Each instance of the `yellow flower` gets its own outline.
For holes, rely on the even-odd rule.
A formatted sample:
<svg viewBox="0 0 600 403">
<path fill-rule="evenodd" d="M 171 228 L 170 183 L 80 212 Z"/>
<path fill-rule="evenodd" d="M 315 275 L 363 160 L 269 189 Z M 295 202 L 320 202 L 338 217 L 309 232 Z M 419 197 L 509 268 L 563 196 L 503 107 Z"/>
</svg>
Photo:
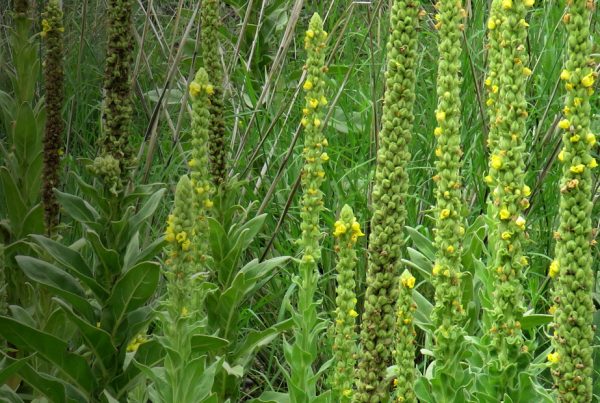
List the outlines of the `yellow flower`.
<svg viewBox="0 0 600 403">
<path fill-rule="evenodd" d="M 354 309 L 350 309 L 348 313 L 351 317 L 355 318 L 359 315 L 358 314 Z"/>
<path fill-rule="evenodd" d="M 317 176 L 321 178 L 324 178 L 325 174 L 325 172 L 321 170 L 317 172 Z"/>
<path fill-rule="evenodd" d="M 501 238 L 504 240 L 508 240 L 511 239 L 512 236 L 510 232 L 506 231 L 501 234 Z"/>
<path fill-rule="evenodd" d="M 497 92 L 498 94 L 499 89 L 500 88 L 496 85 L 493 85 L 492 88 L 492 93 L 496 94 Z"/>
<path fill-rule="evenodd" d="M 440 213 L 440 217 L 441 219 L 445 219 L 449 217 L 451 213 L 449 209 L 442 209 Z"/>
<path fill-rule="evenodd" d="M 318 128 L 319 127 L 321 126 L 321 122 L 320 119 L 316 118 L 315 118 L 313 122 L 314 126 Z"/>
<path fill-rule="evenodd" d="M 303 88 L 306 92 L 307 91 L 311 90 L 313 88 L 313 84 L 310 80 L 306 80 L 303 86 Z"/>
<path fill-rule="evenodd" d="M 490 86 L 491 84 L 491 79 L 489 76 L 487 79 L 486 77 L 485 84 L 486 86 Z"/>
<path fill-rule="evenodd" d="M 523 70 L 523 74 L 526 76 L 531 76 L 532 74 L 532 70 L 526 67 L 524 67 Z"/>
<path fill-rule="evenodd" d="M 575 105 L 576 107 L 581 105 L 582 99 L 578 97 L 575 97 L 573 100 L 574 107 Z"/>
<path fill-rule="evenodd" d="M 309 113 L 309 109 L 307 108 L 303 108 L 303 115 L 308 115 Z"/>
<path fill-rule="evenodd" d="M 302 126 L 306 127 L 307 126 L 309 122 L 308 119 L 304 118 L 302 118 L 301 122 Z"/>
<path fill-rule="evenodd" d="M 570 167 L 570 171 L 573 173 L 582 173 L 585 169 L 585 165 L 581 164 L 579 164 Z"/>
<path fill-rule="evenodd" d="M 489 175 L 486 175 L 484 178 L 484 182 L 488 184 L 494 183 L 493 182 L 493 177 Z"/>
<path fill-rule="evenodd" d="M 313 98 L 309 102 L 310 107 L 314 109 L 315 107 L 316 109 L 319 104 L 319 101 L 318 100 Z"/>
<path fill-rule="evenodd" d="M 531 189 L 528 185 L 524 185 L 522 192 L 523 192 L 523 195 L 527 197 L 531 195 Z"/>
<path fill-rule="evenodd" d="M 529 265 L 529 262 L 527 257 L 526 256 L 522 256 L 520 259 L 520 262 L 522 266 L 526 266 Z"/>
<path fill-rule="evenodd" d="M 186 239 L 181 245 L 182 250 L 184 251 L 188 251 L 191 245 L 191 243 L 190 239 Z"/>
<path fill-rule="evenodd" d="M 558 124 L 558 125 L 561 129 L 565 129 L 565 130 L 569 128 L 570 127 L 570 123 L 569 120 L 565 119 L 562 119 Z"/>
<path fill-rule="evenodd" d="M 549 314 L 554 315 L 555 311 L 556 313 L 557 307 L 556 305 L 552 305 L 549 309 L 548 312 Z"/>
<path fill-rule="evenodd" d="M 558 155 L 559 162 L 560 160 L 561 162 L 564 161 L 564 150 L 561 150 Z"/>
<path fill-rule="evenodd" d="M 448 253 L 453 254 L 455 250 L 454 246 L 450 245 L 449 245 L 446 250 L 447 250 Z"/>
<path fill-rule="evenodd" d="M 322 146 L 328 146 L 328 141 L 327 139 L 323 139 L 323 141 L 321 143 Z"/>
<path fill-rule="evenodd" d="M 491 167 L 497 170 L 501 168 L 503 164 L 502 157 L 498 155 L 492 155 L 491 158 Z"/>
<path fill-rule="evenodd" d="M 592 158 L 592 159 L 588 165 L 589 168 L 593 168 L 592 169 L 597 167 L 598 165 L 598 164 L 595 158 Z"/>
<path fill-rule="evenodd" d="M 589 74 L 583 77 L 581 81 L 582 85 L 587 88 L 593 86 L 595 79 L 594 75 L 593 73 L 589 73 Z"/>
<path fill-rule="evenodd" d="M 433 266 L 432 271 L 432 275 L 437 276 L 440 272 L 441 270 L 441 266 L 437 263 Z"/>
<path fill-rule="evenodd" d="M 213 95 L 214 93 L 214 89 L 213 85 L 209 84 L 207 86 L 206 84 L 205 90 L 208 95 Z"/>
<path fill-rule="evenodd" d="M 494 100 L 490 98 L 488 98 L 486 102 L 487 107 L 488 106 L 492 106 L 494 104 Z"/>
<path fill-rule="evenodd" d="M 191 168 L 197 166 L 198 164 L 197 160 L 193 159 L 192 159 L 188 162 L 188 166 Z"/>
<path fill-rule="evenodd" d="M 436 136 L 440 136 L 443 132 L 442 128 L 440 127 L 436 127 L 434 130 L 434 135 Z"/>
<path fill-rule="evenodd" d="M 558 352 L 554 352 L 547 355 L 547 359 L 550 363 L 555 364 L 559 362 L 560 358 L 560 356 Z"/>
<path fill-rule="evenodd" d="M 401 284 L 405 287 L 409 288 L 410 289 L 414 288 L 416 279 L 415 278 L 412 274 L 406 270 L 401 276 Z"/>
<path fill-rule="evenodd" d="M 570 137 L 570 142 L 574 143 L 579 142 L 580 138 L 580 136 L 576 134 Z"/>
<path fill-rule="evenodd" d="M 204 202 L 204 206 L 207 210 L 208 209 L 212 208 L 214 204 L 213 201 L 212 201 L 208 199 L 207 198 Z"/>
<path fill-rule="evenodd" d="M 201 90 L 202 89 L 200 84 L 194 81 L 190 83 L 189 87 L 189 91 L 190 95 L 194 97 L 200 94 Z"/>
<path fill-rule="evenodd" d="M 345 389 L 342 393 L 344 397 L 350 397 L 352 394 L 352 390 L 350 389 Z"/>
<path fill-rule="evenodd" d="M 168 242 L 173 242 L 176 240 L 175 235 L 172 230 L 173 229 L 169 230 L 169 228 L 166 232 L 165 239 Z"/>
<path fill-rule="evenodd" d="M 526 225 L 526 219 L 521 216 L 519 216 L 515 222 L 517 226 L 521 229 L 524 229 Z"/>
<path fill-rule="evenodd" d="M 310 29 L 306 31 L 306 37 L 310 39 L 314 38 L 314 36 L 315 34 L 313 30 Z"/>
<path fill-rule="evenodd" d="M 487 26 L 489 30 L 494 30 L 496 27 L 496 22 L 492 19 L 490 18 L 488 21 Z M 487 85 L 489 85 L 488 83 Z"/>
<path fill-rule="evenodd" d="M 568 81 L 570 79 L 571 75 L 569 71 L 567 70 L 563 70 L 560 75 L 560 78 L 563 80 Z"/>
<path fill-rule="evenodd" d="M 574 84 L 569 83 L 565 84 L 565 87 L 567 91 L 569 91 L 573 90 L 573 85 Z"/>
<path fill-rule="evenodd" d="M 436 120 L 439 122 L 445 121 L 446 117 L 446 113 L 444 111 L 440 111 L 436 113 Z"/>
<path fill-rule="evenodd" d="M 506 220 L 510 218 L 510 212 L 505 208 L 504 208 L 500 210 L 499 215 L 501 220 Z"/>
<path fill-rule="evenodd" d="M 502 0 L 502 8 L 506 10 L 512 8 L 513 3 L 512 0 Z"/>
<path fill-rule="evenodd" d="M 346 233 L 347 229 L 347 228 L 344 223 L 340 221 L 336 221 L 334 225 L 334 230 L 333 235 L 334 237 L 338 237 Z"/>
<path fill-rule="evenodd" d="M 176 238 L 177 242 L 182 243 L 187 239 L 187 233 L 184 231 L 177 233 Z"/>
<path fill-rule="evenodd" d="M 534 5 L 535 1 L 536 0 L 524 0 L 524 5 L 527 7 L 532 7 Z"/>
<path fill-rule="evenodd" d="M 550 265 L 549 268 L 548 275 L 552 278 L 554 278 L 559 272 L 559 263 L 557 260 L 553 260 Z"/>
<path fill-rule="evenodd" d="M 592 133 L 588 133 L 585 138 L 587 143 L 591 146 L 595 145 L 596 143 L 596 136 Z"/>
<path fill-rule="evenodd" d="M 327 153 L 322 153 L 320 157 L 321 160 L 324 161 L 328 161 L 330 159 Z"/>
<path fill-rule="evenodd" d="M 327 99 L 323 96 L 321 96 L 320 101 L 321 105 L 324 106 L 328 104 L 328 103 Z"/>
<path fill-rule="evenodd" d="M 435 154 L 438 157 L 442 157 L 443 154 L 441 149 L 439 146 L 437 149 L 436 147 Z"/>
</svg>

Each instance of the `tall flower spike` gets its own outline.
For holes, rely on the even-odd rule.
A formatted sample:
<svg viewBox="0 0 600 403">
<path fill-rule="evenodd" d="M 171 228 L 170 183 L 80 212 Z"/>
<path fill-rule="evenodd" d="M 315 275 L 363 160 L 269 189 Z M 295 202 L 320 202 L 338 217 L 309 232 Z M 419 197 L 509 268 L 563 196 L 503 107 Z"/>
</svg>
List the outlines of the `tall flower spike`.
<svg viewBox="0 0 600 403">
<path fill-rule="evenodd" d="M 335 334 L 333 349 L 334 360 L 333 387 L 335 401 L 344 402 L 350 402 L 353 394 L 354 373 L 356 361 L 355 355 L 356 351 L 356 319 L 358 315 L 356 311 L 355 276 L 357 257 L 355 246 L 359 237 L 364 236 L 350 206 L 344 205 L 341 211 L 339 220 L 335 224 L 333 235 L 339 240 L 335 248 L 338 255 L 338 262 L 336 266 L 337 276 L 335 326 L 334 330 Z"/>
<path fill-rule="evenodd" d="M 327 143 L 323 133 L 323 118 L 326 101 L 324 92 L 325 88 L 325 43 L 327 34 L 323 29 L 323 23 L 319 15 L 315 13 L 312 17 L 305 38 L 305 46 L 307 53 L 305 91 L 305 112 L 302 122 L 304 129 L 305 140 L 303 152 L 304 164 L 302 179 L 301 239 L 299 241 L 302 257 L 299 267 L 298 304 L 297 311 L 293 315 L 295 324 L 294 344 L 286 348 L 290 352 L 285 355 L 291 370 L 288 387 L 291 403 L 311 401 L 316 397 L 316 377 L 313 373 L 312 365 L 317 357 L 317 347 L 319 336 L 323 326 L 318 316 L 314 299 L 319 278 L 318 263 L 321 259 L 320 240 L 321 236 L 320 223 L 320 215 L 324 208 L 323 194 L 321 188 L 325 176 L 324 165 L 329 158 L 324 149 Z M 303 360 L 292 359 L 298 356 L 304 356 Z"/>
<path fill-rule="evenodd" d="M 495 254 L 490 261 L 489 267 L 495 278 L 491 334 L 492 344 L 502 370 L 509 368 L 518 356 L 522 354 L 524 341 L 520 323 L 524 312 L 523 273 L 528 264 L 521 245 L 525 239 L 525 220 L 522 215 L 528 205 L 529 187 L 525 185 L 525 145 L 523 141 L 526 131 L 527 104 L 525 95 L 526 81 L 530 71 L 526 67 L 528 60 L 525 45 L 527 34 L 527 25 L 525 21 L 527 7 L 523 1 L 508 2 L 500 0 L 494 0 L 488 25 L 490 38 L 489 92 L 490 96 L 490 146 L 489 173 L 486 181 L 490 188 L 493 207 L 490 211 L 494 219 L 496 232 L 491 235 Z M 503 378 L 505 391 L 515 387 L 516 377 L 509 379 Z M 505 392 L 499 389 L 499 396 L 503 396 Z"/>
<path fill-rule="evenodd" d="M 108 41 L 103 90 L 104 96 L 102 110 L 103 132 L 101 139 L 102 159 L 110 162 L 110 174 L 116 173 L 112 166 L 115 160 L 119 163 L 118 175 L 123 175 L 132 164 L 132 152 L 129 141 L 132 111 L 130 94 L 131 90 L 130 78 L 133 46 L 132 29 L 132 0 L 108 0 Z M 96 164 L 95 172 L 110 179 L 114 179 L 104 171 L 104 166 L 99 159 Z"/>
<path fill-rule="evenodd" d="M 464 333 L 462 326 L 464 319 L 464 313 L 462 305 L 461 274 L 462 240 L 465 230 L 462 212 L 465 207 L 462 197 L 460 172 L 461 164 L 460 128 L 461 102 L 460 98 L 461 78 L 460 74 L 461 60 L 461 28 L 464 12 L 460 0 L 440 0 L 438 4 L 439 56 L 437 87 L 438 105 L 436 113 L 438 131 L 436 153 L 438 157 L 436 164 L 438 180 L 436 190 L 436 216 L 435 235 L 436 257 L 432 275 L 435 288 L 435 306 L 432 313 L 432 317 L 435 328 L 435 356 L 436 360 L 435 373 L 448 390 L 452 389 L 457 372 L 461 370 L 459 353 L 462 349 Z"/>
<path fill-rule="evenodd" d="M 369 261 L 366 282 L 366 295 L 361 327 L 359 360 L 358 361 L 356 402 L 369 402 L 384 401 L 389 395 L 390 386 L 386 379 L 386 368 L 392 365 L 396 316 L 395 311 L 398 298 L 398 280 L 401 264 L 400 252 L 403 242 L 403 230 L 407 213 L 404 203 L 409 184 L 406 166 L 411 158 L 408 147 L 414 120 L 413 109 L 415 98 L 417 32 L 419 5 L 418 0 L 395 0 L 391 9 L 390 20 L 392 29 L 387 45 L 387 75 L 383 114 L 372 199 L 373 212 L 369 242 Z M 401 355 L 414 354 L 414 345 L 395 345 Z M 399 369 L 408 373 L 414 369 L 412 365 Z M 402 309 L 408 312 L 408 306 Z"/>
<path fill-rule="evenodd" d="M 596 138 L 590 131 L 590 98 L 595 78 L 591 62 L 590 17 L 594 5 L 592 1 L 575 0 L 570 2 L 567 10 L 568 54 L 562 76 L 567 89 L 565 105 L 567 124 L 563 125 L 562 175 L 559 214 L 559 224 L 554 263 L 554 288 L 553 299 L 556 309 L 554 313 L 554 337 L 552 342 L 555 352 L 549 356 L 553 378 L 558 390 L 558 402 L 592 402 L 592 380 L 593 372 L 592 349 L 594 333 L 593 318 L 594 306 L 592 296 L 594 281 L 591 246 L 592 236 L 592 170 L 597 164 L 591 153 Z"/>
<path fill-rule="evenodd" d="M 19 15 L 26 16 L 29 10 L 29 4 L 28 0 L 15 0 L 14 3 L 14 9 L 15 13 Z"/>
<path fill-rule="evenodd" d="M 209 110 L 210 104 L 210 98 L 214 93 L 214 87 L 209 81 L 207 72 L 204 68 L 200 68 L 197 73 L 194 80 L 189 84 L 189 91 L 192 104 L 192 157 L 189 164 L 192 186 L 194 190 L 194 210 L 197 216 L 194 221 L 196 233 L 201 236 L 207 232 L 207 227 L 206 212 L 212 208 L 213 204 L 211 197 L 213 193 L 213 187 L 211 183 L 209 169 L 209 131 L 211 118 Z M 199 257 L 202 261 L 207 250 L 202 241 L 198 249 Z"/>
<path fill-rule="evenodd" d="M 221 23 L 219 12 L 220 4 L 220 0 L 204 0 L 202 4 L 201 15 L 201 52 L 203 63 L 214 89 L 213 93 L 210 96 L 210 110 L 211 122 L 209 134 L 210 138 L 209 146 L 210 150 L 210 170 L 212 177 L 213 183 L 217 186 L 226 180 L 226 166 L 227 154 L 225 140 L 225 133 L 223 91 L 223 73 L 220 59 L 218 33 Z"/>
<path fill-rule="evenodd" d="M 63 40 L 63 13 L 57 0 L 50 0 L 43 16 L 41 35 L 44 41 L 46 50 L 44 61 L 45 95 L 46 103 L 46 117 L 44 139 L 44 155 L 43 188 L 42 197 L 45 215 L 46 232 L 51 233 L 53 228 L 58 224 L 59 207 L 53 189 L 59 186 L 60 179 L 59 174 L 60 156 L 62 144 L 62 135 L 64 128 L 64 123 L 61 113 L 64 97 Z"/>
<path fill-rule="evenodd" d="M 167 251 L 168 257 L 166 261 L 167 271 L 169 304 L 175 318 L 179 317 L 184 307 L 192 307 L 191 301 L 193 289 L 190 277 L 192 273 L 194 257 L 194 249 L 196 245 L 196 234 L 194 228 L 196 219 L 192 201 L 194 197 L 192 183 L 188 177 L 185 175 L 180 178 L 176 188 L 173 212 L 169 215 L 165 235 L 165 239 L 168 244 Z"/>
</svg>

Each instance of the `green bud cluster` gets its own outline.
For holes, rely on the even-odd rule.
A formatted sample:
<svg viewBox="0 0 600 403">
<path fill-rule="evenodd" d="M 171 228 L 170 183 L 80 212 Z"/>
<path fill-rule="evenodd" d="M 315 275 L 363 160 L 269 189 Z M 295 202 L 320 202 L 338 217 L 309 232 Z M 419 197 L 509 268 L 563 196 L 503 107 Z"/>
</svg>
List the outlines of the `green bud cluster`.
<svg viewBox="0 0 600 403">
<path fill-rule="evenodd" d="M 324 95 L 325 87 L 325 45 L 327 34 L 323 28 L 323 23 L 319 15 L 315 13 L 312 17 L 305 35 L 305 48 L 307 52 L 306 70 L 307 76 L 303 86 L 305 93 L 305 104 L 303 122 L 305 139 L 303 151 L 304 163 L 301 181 L 303 192 L 301 203 L 301 237 L 299 241 L 302 257 L 299 268 L 298 305 L 295 323 L 294 342 L 293 349 L 303 354 L 303 361 L 288 359 L 291 369 L 291 374 L 288 390 L 301 389 L 300 395 L 313 399 L 316 395 L 316 378 L 312 372 L 312 365 L 318 356 L 316 346 L 321 328 L 314 299 L 319 276 L 317 263 L 321 260 L 320 240 L 321 236 L 320 217 L 324 207 L 323 194 L 321 187 L 325 177 L 324 164 L 330 159 L 324 149 L 327 145 L 327 141 L 323 134 L 323 119 L 325 106 L 327 101 Z M 291 402 L 300 401 L 304 398 L 291 395 Z"/>
<path fill-rule="evenodd" d="M 354 373 L 356 361 L 356 318 L 358 314 L 355 309 L 357 301 L 355 291 L 355 273 L 357 258 L 355 247 L 358 237 L 364 236 L 350 206 L 344 205 L 341 211 L 339 220 L 335 222 L 334 236 L 339 240 L 335 248 L 338 256 L 338 262 L 336 266 L 337 277 L 336 298 L 335 326 L 334 330 L 335 336 L 333 348 L 334 357 L 333 390 L 337 402 L 350 402 L 353 394 Z"/>
<path fill-rule="evenodd" d="M 118 191 L 121 186 L 120 175 L 121 177 L 121 167 L 119 161 L 109 154 L 97 157 L 89 167 L 89 169 L 93 174 L 102 179 L 109 190 L 113 195 L 117 195 Z"/>
<path fill-rule="evenodd" d="M 435 306 L 432 313 L 432 319 L 436 328 L 435 335 L 436 374 L 442 372 L 448 363 L 453 362 L 459 350 L 464 333 L 462 329 L 464 314 L 462 304 L 461 273 L 462 239 L 465 233 L 464 220 L 461 212 L 465 209 L 461 191 L 462 186 L 460 173 L 461 167 L 460 124 L 461 106 L 460 94 L 461 82 L 460 72 L 461 64 L 461 38 L 464 11 L 460 0 L 440 0 L 438 4 L 439 56 L 437 87 L 438 105 L 436 113 L 437 126 L 435 132 L 437 139 L 436 160 L 436 217 L 435 234 L 436 258 L 432 273 L 435 290 Z M 451 379 L 454 371 L 452 367 L 448 366 L 444 381 Z"/>
<path fill-rule="evenodd" d="M 192 157 L 188 163 L 190 170 L 191 180 L 194 191 L 194 211 L 198 214 L 195 223 L 195 230 L 197 234 L 203 234 L 207 233 L 206 211 L 213 207 L 213 202 L 211 198 L 213 190 L 208 169 L 209 163 L 209 131 L 211 119 L 209 109 L 211 103 L 210 98 L 214 93 L 214 87 L 209 82 L 208 74 L 204 68 L 200 68 L 197 73 L 194 80 L 189 84 L 189 91 L 192 103 Z M 201 242 L 196 251 L 199 255 L 199 259 L 203 260 L 205 252 L 204 243 Z"/>
<path fill-rule="evenodd" d="M 194 249 L 196 242 L 196 236 L 195 227 L 196 215 L 193 208 L 193 203 L 189 203 L 194 197 L 192 181 L 184 174 L 177 183 L 173 211 L 169 216 L 165 233 L 165 239 L 168 244 L 167 250 L 168 256 L 166 263 L 167 269 L 166 276 L 168 280 L 168 294 L 169 302 L 174 319 L 180 316 L 184 310 L 191 309 L 190 303 L 192 299 L 193 291 L 191 276 L 192 274 L 194 258 Z"/>
<path fill-rule="evenodd" d="M 527 79 L 532 71 L 526 66 L 528 61 L 525 45 L 528 25 L 525 19 L 528 7 L 534 5 L 532 1 L 495 0 L 488 24 L 490 31 L 499 31 L 491 36 L 497 41 L 497 47 L 490 48 L 490 52 L 495 51 L 500 52 L 489 57 L 496 63 L 489 66 L 490 90 L 490 133 L 490 144 L 489 175 L 485 178 L 490 188 L 496 232 L 491 236 L 495 241 L 495 257 L 488 263 L 496 281 L 493 301 L 491 333 L 492 343 L 503 369 L 507 366 L 522 352 L 524 345 L 521 322 L 524 311 L 523 274 L 528 265 L 528 261 L 523 252 L 523 243 L 525 239 L 526 219 L 522 216 L 529 205 L 530 188 L 525 183 L 525 149 L 524 138 L 526 131 L 527 105 L 525 93 Z"/>
<path fill-rule="evenodd" d="M 132 0 L 108 0 L 108 16 L 109 20 L 108 33 L 108 42 L 103 86 L 104 94 L 102 111 L 103 131 L 101 138 L 101 152 L 103 157 L 109 154 L 119 162 L 120 174 L 124 175 L 128 167 L 132 165 L 132 152 L 129 140 L 132 111 L 130 94 L 131 90 L 131 69 L 133 45 L 132 31 Z"/>
<path fill-rule="evenodd" d="M 413 318 L 416 305 L 413 300 L 412 291 L 415 285 L 416 279 L 408 270 L 405 270 L 400 277 L 400 283 L 398 297 L 395 343 L 394 358 L 397 369 L 396 373 L 396 377 L 393 382 L 395 390 L 395 401 L 400 403 L 417 403 L 416 396 L 414 392 L 414 383 L 416 378 L 416 374 L 414 362 L 414 347 L 416 334 L 414 329 Z"/>
<path fill-rule="evenodd" d="M 63 13 L 57 0 L 50 0 L 43 15 L 41 35 L 44 41 L 46 51 L 44 61 L 45 96 L 46 104 L 46 119 L 43 145 L 44 149 L 44 162 L 42 199 L 44 207 L 46 231 L 50 232 L 58 223 L 59 206 L 54 193 L 53 189 L 58 187 L 60 182 L 59 171 L 62 142 L 62 135 L 64 128 L 64 123 L 61 114 L 64 98 L 63 38 Z"/>
<path fill-rule="evenodd" d="M 209 106 L 211 121 L 209 132 L 210 140 L 209 145 L 210 167 L 213 183 L 217 186 L 225 181 L 227 173 L 227 163 L 226 165 L 227 155 L 225 141 L 224 105 L 223 98 L 223 76 L 222 65 L 220 59 L 218 33 L 221 25 L 221 21 L 219 13 L 220 4 L 220 0 L 204 0 L 202 4 L 201 15 L 201 52 L 203 63 L 211 82 L 214 86 L 214 90 L 210 96 L 210 106 Z"/>
<path fill-rule="evenodd" d="M 409 144 L 414 120 L 413 109 L 415 98 L 417 31 L 419 20 L 419 0 L 394 0 L 390 15 L 391 30 L 387 45 L 387 57 L 386 88 L 382 121 L 382 129 L 379 135 L 379 145 L 372 199 L 373 212 L 369 242 L 369 259 L 364 310 L 362 319 L 360 341 L 361 347 L 359 355 L 356 385 L 357 391 L 354 402 L 380 402 L 388 398 L 390 386 L 386 379 L 386 368 L 392 365 L 395 327 L 395 311 L 398 298 L 398 278 L 401 265 L 401 248 L 403 244 L 403 230 L 406 218 L 405 199 L 409 184 L 406 166 L 410 160 Z M 404 345 L 396 344 L 396 348 L 403 357 L 405 353 L 415 354 L 412 343 Z M 407 367 L 401 368 L 402 371 L 412 372 L 413 363 Z M 403 307 L 407 313 L 409 307 Z"/>
<path fill-rule="evenodd" d="M 556 237 L 555 259 L 550 268 L 550 276 L 554 278 L 554 335 L 552 342 L 555 351 L 548 356 L 554 381 L 558 391 L 558 402 L 591 402 L 593 391 L 592 379 L 593 373 L 593 318 L 594 306 L 592 296 L 594 281 L 591 246 L 592 236 L 592 170 L 598 164 L 591 154 L 592 148 L 596 143 L 596 136 L 590 132 L 590 100 L 596 76 L 591 58 L 590 19 L 594 5 L 592 1 L 571 0 L 564 18 L 568 33 L 568 55 L 561 77 L 564 81 L 567 92 L 564 111 L 564 118 L 558 125 L 563 131 L 563 148 L 558 157 L 563 162 L 559 214 L 559 225 Z"/>
</svg>

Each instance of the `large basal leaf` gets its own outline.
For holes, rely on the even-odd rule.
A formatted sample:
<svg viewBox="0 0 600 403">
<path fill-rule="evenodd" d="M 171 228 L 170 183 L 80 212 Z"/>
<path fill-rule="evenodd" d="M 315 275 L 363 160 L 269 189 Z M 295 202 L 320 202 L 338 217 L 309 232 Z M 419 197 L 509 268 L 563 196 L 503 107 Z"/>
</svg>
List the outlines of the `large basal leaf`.
<svg viewBox="0 0 600 403">
<path fill-rule="evenodd" d="M 59 203 L 70 217 L 79 222 L 84 224 L 88 223 L 92 223 L 96 221 L 100 218 L 99 214 L 88 202 L 77 196 L 55 190 L 55 193 Z"/>
<path fill-rule="evenodd" d="M 72 276 L 63 270 L 53 265 L 38 259 L 27 256 L 17 256 L 16 260 L 19 266 L 29 278 L 51 289 L 57 295 L 61 297 L 68 302 L 86 318 L 90 322 L 94 321 L 96 316 L 92 307 L 87 300 L 84 289 L 79 284 Z"/>
<path fill-rule="evenodd" d="M 114 326 L 116 329 L 129 313 L 144 305 L 151 298 L 155 291 L 158 284 L 160 269 L 158 264 L 151 262 L 143 262 L 133 267 L 120 278 L 115 285 L 107 303 L 112 311 L 114 321 Z"/>
<path fill-rule="evenodd" d="M 86 321 L 74 312 L 69 305 L 58 299 L 55 300 L 70 320 L 76 325 L 85 343 L 88 347 L 95 357 L 95 361 L 99 363 L 102 370 L 105 375 L 107 374 L 107 369 L 111 367 L 115 358 L 117 351 L 113 345 L 109 334 L 97 326 Z"/>
<path fill-rule="evenodd" d="M 83 357 L 69 352 L 69 347 L 67 343 L 49 334 L 23 324 L 11 318 L 5 317 L 0 317 L 0 334 L 7 340 L 19 348 L 28 351 L 36 352 L 47 361 L 51 363 L 59 369 L 72 381 L 89 395 L 96 387 L 96 381 L 87 361 Z"/>
<path fill-rule="evenodd" d="M 39 235 L 31 235 L 35 242 L 39 245 L 58 262 L 70 269 L 72 274 L 78 278 L 83 283 L 101 300 L 105 300 L 108 296 L 108 291 L 95 281 L 92 270 L 83 258 L 80 253 L 49 238 Z"/>
</svg>

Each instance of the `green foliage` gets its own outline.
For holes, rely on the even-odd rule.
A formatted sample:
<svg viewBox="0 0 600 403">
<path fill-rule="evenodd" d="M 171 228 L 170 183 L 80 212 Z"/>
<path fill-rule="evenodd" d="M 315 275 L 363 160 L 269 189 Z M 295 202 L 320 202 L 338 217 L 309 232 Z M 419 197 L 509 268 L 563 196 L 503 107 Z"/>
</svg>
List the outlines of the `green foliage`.
<svg viewBox="0 0 600 403">
<path fill-rule="evenodd" d="M 153 296 L 159 282 L 159 266 L 152 260 L 162 245 L 162 239 L 141 248 L 139 235 L 159 205 L 165 190 L 152 191 L 150 187 L 136 189 L 136 200 L 146 199 L 138 209 L 128 205 L 127 197 L 106 199 L 91 186 L 81 182 L 83 189 L 90 189 L 91 203 L 78 196 L 57 192 L 57 197 L 64 210 L 84 232 L 83 237 L 69 246 L 39 235 L 32 237 L 42 256 L 48 256 L 53 263 L 27 256 L 17 256 L 17 263 L 29 279 L 45 288 L 57 306 L 51 309 L 51 315 L 60 315 L 67 323 L 77 347 L 72 350 L 64 340 L 64 329 L 38 328 L 27 312 L 21 311 L 20 318 L 16 316 L 13 307 L 13 317 L 0 317 L 0 334 L 24 353 L 33 354 L 52 365 L 53 371 L 45 371 L 43 366 L 36 368 L 28 363 L 31 358 L 26 356 L 20 360 L 26 362 L 18 373 L 39 393 L 54 401 L 82 400 L 99 402 L 105 395 L 122 401 L 131 387 L 131 383 L 139 374 L 139 368 L 129 364 L 127 350 L 139 360 L 145 361 L 155 355 L 156 343 L 148 343 L 137 349 L 140 343 L 136 341 L 145 330 L 153 315 L 149 302 Z M 57 400 L 53 398 L 59 389 L 66 389 L 67 400 Z M 47 379 L 50 385 L 47 391 L 38 381 L 39 377 Z"/>
</svg>

